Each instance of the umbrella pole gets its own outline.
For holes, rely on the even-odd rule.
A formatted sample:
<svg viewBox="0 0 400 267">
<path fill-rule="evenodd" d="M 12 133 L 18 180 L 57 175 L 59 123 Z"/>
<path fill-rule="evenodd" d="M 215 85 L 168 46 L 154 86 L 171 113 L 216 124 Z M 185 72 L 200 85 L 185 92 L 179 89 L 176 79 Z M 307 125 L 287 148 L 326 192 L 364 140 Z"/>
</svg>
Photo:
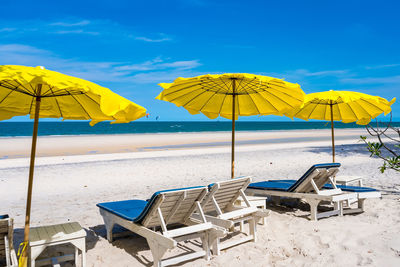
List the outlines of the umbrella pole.
<svg viewBox="0 0 400 267">
<path fill-rule="evenodd" d="M 330 105 L 331 119 L 331 130 L 332 146 L 332 152 L 333 162 L 335 162 L 335 149 L 334 134 L 334 130 L 333 113 L 333 106 L 332 101 L 330 101 Z"/>
<path fill-rule="evenodd" d="M 42 84 L 39 84 L 37 94 L 36 98 L 35 113 L 33 133 L 32 140 L 31 152 L 30 161 L 29 178 L 28 185 L 27 199 L 26 210 L 25 224 L 24 235 L 24 241 L 22 250 L 22 254 L 21 259 L 22 267 L 27 267 L 27 254 L 28 252 L 26 248 L 29 240 L 29 235 L 30 217 L 31 209 L 32 191 L 33 183 L 34 167 L 36 151 L 37 136 L 38 130 L 39 115 L 40 109 L 41 99 L 40 97 Z"/>
<path fill-rule="evenodd" d="M 232 97 L 232 143 L 231 148 L 232 146 L 231 157 L 231 163 L 232 161 L 231 170 L 231 179 L 235 178 L 234 177 L 234 164 L 235 146 L 235 88 L 235 81 L 233 78 L 232 83 L 233 94 Z"/>
</svg>

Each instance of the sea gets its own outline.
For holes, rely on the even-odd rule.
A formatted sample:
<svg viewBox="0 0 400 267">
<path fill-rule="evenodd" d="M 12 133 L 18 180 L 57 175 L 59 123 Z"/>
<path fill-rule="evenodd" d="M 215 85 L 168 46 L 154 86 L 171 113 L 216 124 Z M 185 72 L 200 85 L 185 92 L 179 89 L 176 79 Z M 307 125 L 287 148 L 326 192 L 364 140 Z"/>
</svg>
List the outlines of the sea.
<svg viewBox="0 0 400 267">
<path fill-rule="evenodd" d="M 231 131 L 231 121 L 169 121 L 133 122 L 125 124 L 111 124 L 108 122 L 101 122 L 91 127 L 87 121 L 65 122 L 45 122 L 39 122 L 38 135 L 41 136 L 85 135 L 120 134 L 133 134 L 156 133 L 198 132 L 210 132 Z M 236 121 L 236 131 L 263 131 L 313 129 L 330 129 L 330 122 L 268 122 L 246 121 Z M 0 122 L 0 137 L 23 137 L 32 135 L 33 127 L 33 122 Z M 351 123 L 346 124 L 339 122 L 334 122 L 335 129 L 342 128 L 361 128 L 366 127 Z M 400 122 L 392 122 L 392 126 L 400 127 Z"/>
</svg>

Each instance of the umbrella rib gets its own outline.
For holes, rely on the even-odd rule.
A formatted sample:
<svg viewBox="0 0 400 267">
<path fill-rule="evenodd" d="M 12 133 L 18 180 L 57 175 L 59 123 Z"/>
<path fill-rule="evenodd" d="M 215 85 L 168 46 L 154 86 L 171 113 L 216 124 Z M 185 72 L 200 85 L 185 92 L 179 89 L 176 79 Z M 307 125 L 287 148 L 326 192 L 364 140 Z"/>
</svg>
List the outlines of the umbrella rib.
<svg viewBox="0 0 400 267">
<path fill-rule="evenodd" d="M 211 89 L 217 87 L 220 89 L 224 89 L 224 87 L 219 84 L 213 79 L 211 80 L 207 83 L 201 84 L 205 87 L 209 87 L 206 89 Z M 218 78 L 224 83 L 224 84 L 228 92 L 229 92 L 229 86 L 227 86 L 227 85 L 221 77 Z"/>
<path fill-rule="evenodd" d="M 49 88 L 46 92 L 42 93 L 42 96 L 46 96 L 47 93 L 50 91 L 53 93 L 54 96 L 54 92 L 51 88 L 50 90 L 51 87 L 50 85 L 48 86 Z M 49 97 L 51 96 L 47 96 L 48 97 Z"/>
<path fill-rule="evenodd" d="M 31 88 L 33 93 L 32 95 L 33 97 L 36 93 L 36 90 L 35 89 L 31 83 L 29 83 L 30 88 Z M 24 88 L 27 89 L 28 91 L 28 88 Z"/>
<path fill-rule="evenodd" d="M 70 94 L 71 97 L 80 105 L 84 112 L 88 115 L 89 119 L 93 119 L 92 118 L 90 115 L 83 106 L 74 96 L 75 95 Z"/>
<path fill-rule="evenodd" d="M 325 119 L 327 109 L 328 105 L 326 105 L 325 104 L 324 118 Z M 332 109 L 332 105 L 329 105 L 331 107 Z"/>
<path fill-rule="evenodd" d="M 239 95 L 239 93 L 237 93 L 238 92 L 240 88 L 244 90 L 246 92 L 245 88 L 246 87 L 242 86 L 242 81 L 243 83 L 244 79 L 239 79 L 239 82 L 236 86 L 236 91 L 236 95 Z"/>
<path fill-rule="evenodd" d="M 365 113 L 371 117 L 369 112 L 365 110 L 366 109 L 359 104 L 360 103 L 354 102 L 354 104 L 356 104 L 364 110 L 364 112 L 367 112 Z"/>
<path fill-rule="evenodd" d="M 352 112 L 356 118 L 357 122 L 359 120 L 358 116 L 356 114 L 353 109 L 350 105 L 350 103 L 347 103 L 347 104 Z"/>
<path fill-rule="evenodd" d="M 196 91 L 196 90 L 200 90 L 199 89 L 195 89 L 193 90 L 188 92 L 182 95 L 176 97 L 167 101 L 172 102 L 178 99 L 178 98 L 186 96 Z M 173 91 L 176 92 L 178 91 Z"/>
<path fill-rule="evenodd" d="M 209 91 L 204 91 L 195 96 L 186 103 L 182 105 L 183 107 L 187 105 L 195 99 L 201 95 Z"/>
<path fill-rule="evenodd" d="M 252 97 L 253 94 L 248 94 L 248 96 L 251 100 L 255 107 L 256 107 L 258 114 L 261 114 L 260 109 L 259 111 L 258 107 Z"/>
<path fill-rule="evenodd" d="M 270 90 L 267 90 L 263 88 L 260 87 L 260 91 L 261 89 L 262 91 L 270 94 L 281 100 L 281 101 L 285 103 L 289 106 L 293 108 L 294 107 L 287 102 L 282 99 L 284 98 L 280 98 L 274 95 L 271 91 L 276 90 L 281 93 L 292 98 L 295 98 L 296 100 L 300 100 L 299 99 L 283 91 L 279 91 L 278 89 L 275 89 L 265 84 L 262 84 L 262 86 L 266 87 Z M 286 88 L 281 86 L 277 86 L 286 89 L 288 88 Z M 273 106 L 269 100 L 268 102 Z M 255 87 L 255 85 L 252 85 L 252 87 Z M 278 112 L 280 111 L 278 110 L 274 107 Z M 253 90 L 255 91 L 254 88 Z"/>
<path fill-rule="evenodd" d="M 11 90 L 0 102 L 0 104 L 13 92 L 15 91 Z"/>
<path fill-rule="evenodd" d="M 235 108 L 236 110 L 236 102 L 237 104 L 237 113 L 236 111 L 237 116 L 240 116 L 240 109 L 239 98 L 237 94 L 236 97 L 237 95 L 236 99 Z M 233 113 L 232 115 L 232 119 L 236 119 L 234 118 L 233 117 Z M 233 95 L 232 97 L 234 97 Z"/>
<path fill-rule="evenodd" d="M 33 103 L 33 102 L 35 98 L 36 97 L 32 96 L 32 100 L 30 105 L 29 114 L 31 114 Z"/>
<path fill-rule="evenodd" d="M 214 94 L 210 96 L 210 97 L 203 105 L 199 110 L 202 111 L 202 110 L 208 103 L 217 93 L 217 92 L 222 89 L 222 86 L 221 89 L 219 89 L 219 90 L 214 92 Z"/>
<path fill-rule="evenodd" d="M 101 107 L 100 103 L 99 103 L 92 98 L 87 94 L 82 94 L 91 100 L 99 106 L 99 107 L 101 111 Z M 116 120 L 118 119 L 113 115 L 109 116 L 112 117 L 115 121 Z M 110 115 L 106 115 L 108 116 Z"/>
<path fill-rule="evenodd" d="M 308 116 L 308 119 L 311 119 L 309 118 L 313 115 L 312 114 L 318 106 L 322 100 L 321 98 L 319 101 L 319 103 L 312 103 L 316 105 L 315 106 L 311 111 Z"/>
<path fill-rule="evenodd" d="M 57 99 L 57 97 L 54 97 L 54 98 L 59 110 L 60 116 L 63 117 L 62 110 L 61 112 L 61 108 Z M 54 94 L 51 85 L 50 87 L 49 85 L 49 89 L 48 92 L 49 90 Z"/>
<path fill-rule="evenodd" d="M 335 104 L 335 106 L 337 106 L 338 111 L 340 118 L 341 121 L 343 121 L 343 119 L 340 111 L 339 104 Z"/>
<path fill-rule="evenodd" d="M 167 96 L 174 93 L 182 91 L 187 89 L 195 87 L 192 85 L 190 86 L 189 86 L 176 90 L 172 91 L 168 93 L 165 93 L 164 96 Z M 195 88 L 193 91 L 195 90 L 199 90 Z M 169 87 L 168 89 L 170 89 Z M 178 96 L 177 98 L 179 98 Z"/>
<path fill-rule="evenodd" d="M 376 105 L 370 102 L 369 102 L 362 98 L 359 99 L 367 103 L 372 105 L 378 109 L 380 109 L 383 113 L 384 111 L 384 110 Z"/>
<path fill-rule="evenodd" d="M 270 102 L 272 101 L 269 101 L 269 99 L 265 97 L 263 97 L 267 103 L 268 102 L 277 112 L 281 112 Z M 262 91 L 265 92 L 267 94 L 271 95 L 279 99 L 281 99 L 277 97 L 269 91 Z M 289 106 L 291 106 L 290 104 Z"/>
<path fill-rule="evenodd" d="M 287 92 L 288 87 L 281 86 L 279 85 L 275 85 L 275 84 L 273 85 L 282 89 L 287 89 L 283 91 L 280 91 L 280 90 L 270 87 L 271 86 L 266 86 L 272 90 L 276 90 L 285 95 L 300 101 L 302 101 L 300 102 L 304 101 L 292 95 L 287 93 L 286 90 Z M 290 106 L 292 107 L 291 104 Z M 264 88 L 263 90 L 265 90 Z"/>
<path fill-rule="evenodd" d="M 34 94 L 30 94 L 29 91 L 28 92 L 20 89 L 18 88 L 21 87 L 27 90 L 29 90 L 28 89 L 24 87 L 19 83 L 18 82 L 18 86 L 13 85 L 11 84 L 7 81 L 5 82 L 8 84 L 0 84 L 1 87 L 8 89 L 12 91 L 14 91 L 24 94 L 32 96 L 34 96 Z"/>
<path fill-rule="evenodd" d="M 229 90 L 229 86 L 222 77 L 219 77 L 219 78 L 228 90 Z M 223 88 L 222 85 L 221 88 Z"/>
<path fill-rule="evenodd" d="M 280 100 L 284 102 L 289 106 L 292 108 L 294 107 L 283 99 L 285 98 L 279 98 Z M 291 97 L 294 97 L 284 92 L 279 91 L 279 92 Z M 269 89 L 273 90 L 275 89 L 271 88 Z M 298 100 L 297 97 L 296 99 Z M 272 95 L 272 92 L 271 93 Z"/>
<path fill-rule="evenodd" d="M 246 86 L 248 86 L 250 90 L 253 90 L 254 94 L 258 94 L 258 92 L 254 89 L 253 89 L 256 85 L 251 83 L 255 80 L 252 80 L 247 82 Z M 280 112 L 267 98 L 263 97 L 263 99 L 267 102 L 278 112 Z M 259 114 L 260 112 L 260 111 L 252 98 L 248 92 L 247 93 L 247 94 L 250 98 L 256 108 L 258 112 Z M 272 95 L 276 97 L 276 96 L 269 91 L 264 89 L 265 88 L 260 88 L 262 91 L 268 94 Z M 266 86 L 267 88 L 271 88 L 266 85 L 261 84 L 262 86 Z M 287 104 L 290 106 L 292 105 Z"/>
<path fill-rule="evenodd" d="M 198 83 L 198 80 L 196 79 L 190 79 L 189 81 L 185 81 L 177 83 L 176 85 L 184 85 L 192 83 L 196 83 L 194 84 Z M 174 83 L 173 81 L 172 85 Z"/>
<path fill-rule="evenodd" d="M 226 98 L 228 95 L 226 94 L 225 93 L 224 98 L 221 104 L 218 114 L 221 114 L 221 111 Z"/>
</svg>

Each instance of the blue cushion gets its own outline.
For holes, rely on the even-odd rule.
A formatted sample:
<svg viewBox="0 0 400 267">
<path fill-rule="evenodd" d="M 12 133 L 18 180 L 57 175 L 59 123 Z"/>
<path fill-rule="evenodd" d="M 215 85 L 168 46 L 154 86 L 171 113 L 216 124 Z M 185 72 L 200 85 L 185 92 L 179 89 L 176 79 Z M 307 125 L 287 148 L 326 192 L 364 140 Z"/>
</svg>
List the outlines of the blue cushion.
<svg viewBox="0 0 400 267">
<path fill-rule="evenodd" d="M 114 214 L 127 220 L 134 221 L 135 221 L 144 210 L 148 202 L 149 201 L 139 200 L 127 200 L 123 201 L 119 201 L 102 203 L 97 204 L 98 207 L 108 211 Z"/>
<path fill-rule="evenodd" d="M 247 187 L 250 189 L 258 189 L 265 190 L 284 191 L 288 191 L 288 190 L 292 184 L 290 183 L 284 182 L 280 183 L 279 180 L 278 180 L 271 182 L 272 181 L 267 181 L 252 183 Z"/>
<path fill-rule="evenodd" d="M 6 214 L 4 215 L 0 215 L 0 219 L 6 219 L 10 217 Z"/>
<path fill-rule="evenodd" d="M 359 193 L 364 192 L 374 192 L 378 191 L 377 189 L 368 187 L 351 186 L 341 185 L 337 185 L 337 188 L 339 188 L 343 191 Z M 274 183 L 285 183 L 292 184 L 297 181 L 295 180 L 270 180 L 267 182 Z M 326 189 L 333 189 L 333 186 L 330 184 L 325 184 L 323 188 Z"/>
<path fill-rule="evenodd" d="M 372 192 L 379 191 L 376 189 L 367 187 L 351 186 L 341 185 L 337 185 L 337 188 L 339 188 L 343 191 L 359 193 L 366 192 Z M 333 186 L 330 184 L 325 184 L 323 188 L 326 189 L 333 189 Z"/>
<path fill-rule="evenodd" d="M 130 200 L 120 201 L 101 203 L 97 204 L 98 207 L 108 211 L 124 219 L 132 221 L 136 223 L 140 223 L 144 219 L 151 207 L 154 203 L 160 194 L 168 192 L 183 190 L 199 188 L 206 188 L 203 186 L 198 186 L 196 187 L 192 187 L 172 189 L 159 191 L 153 194 L 151 198 L 147 201 L 143 200 Z"/>
</svg>

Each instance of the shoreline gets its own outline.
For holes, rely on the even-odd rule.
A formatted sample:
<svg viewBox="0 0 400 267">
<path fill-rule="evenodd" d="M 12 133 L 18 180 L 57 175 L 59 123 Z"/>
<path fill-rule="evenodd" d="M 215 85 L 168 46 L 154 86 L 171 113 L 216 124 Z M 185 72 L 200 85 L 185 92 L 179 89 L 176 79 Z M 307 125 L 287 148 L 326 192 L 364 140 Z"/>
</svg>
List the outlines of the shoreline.
<svg viewBox="0 0 400 267">
<path fill-rule="evenodd" d="M 95 135 L 51 136 L 39 136 L 37 146 L 37 157 L 67 156 L 80 155 L 91 155 L 148 152 L 154 151 L 221 148 L 230 148 L 231 144 L 231 132 L 186 132 L 182 133 L 163 133 Z M 331 146 L 331 133 L 330 129 L 311 130 L 307 129 L 300 130 L 282 130 L 260 131 L 244 131 L 236 132 L 236 147 L 256 147 L 260 146 L 265 147 L 288 147 L 303 143 L 325 146 Z M 0 162 L 7 159 L 24 158 L 30 157 L 31 137 L 21 137 L 19 138 L 0 138 Z M 339 129 L 335 131 L 335 137 L 336 145 L 345 144 L 357 144 L 360 135 L 367 135 L 364 129 Z"/>
<path fill-rule="evenodd" d="M 174 134 L 200 134 L 227 133 L 231 133 L 231 131 L 222 130 L 220 131 L 216 130 L 214 131 L 193 131 L 171 132 L 157 132 L 135 133 L 114 133 L 86 134 L 58 135 L 38 135 L 38 138 L 65 137 L 69 137 L 92 136 L 113 136 L 120 135 L 124 136 L 131 135 L 135 136 L 138 135 L 158 135 L 167 134 L 165 135 Z M 276 130 L 278 129 L 268 130 L 235 130 L 236 133 L 251 133 L 255 132 L 260 133 L 267 132 L 265 133 L 276 132 L 299 131 L 313 131 L 318 130 L 325 131 L 331 131 L 330 128 L 323 128 L 325 129 L 317 128 L 310 128 L 306 129 L 282 129 Z M 2 139 L 25 138 L 32 138 L 31 134 L 26 136 L 0 136 L 0 140 Z M 366 128 L 362 127 L 351 127 L 347 128 L 335 128 L 335 132 L 338 130 L 351 130 L 358 131 Z"/>
</svg>

